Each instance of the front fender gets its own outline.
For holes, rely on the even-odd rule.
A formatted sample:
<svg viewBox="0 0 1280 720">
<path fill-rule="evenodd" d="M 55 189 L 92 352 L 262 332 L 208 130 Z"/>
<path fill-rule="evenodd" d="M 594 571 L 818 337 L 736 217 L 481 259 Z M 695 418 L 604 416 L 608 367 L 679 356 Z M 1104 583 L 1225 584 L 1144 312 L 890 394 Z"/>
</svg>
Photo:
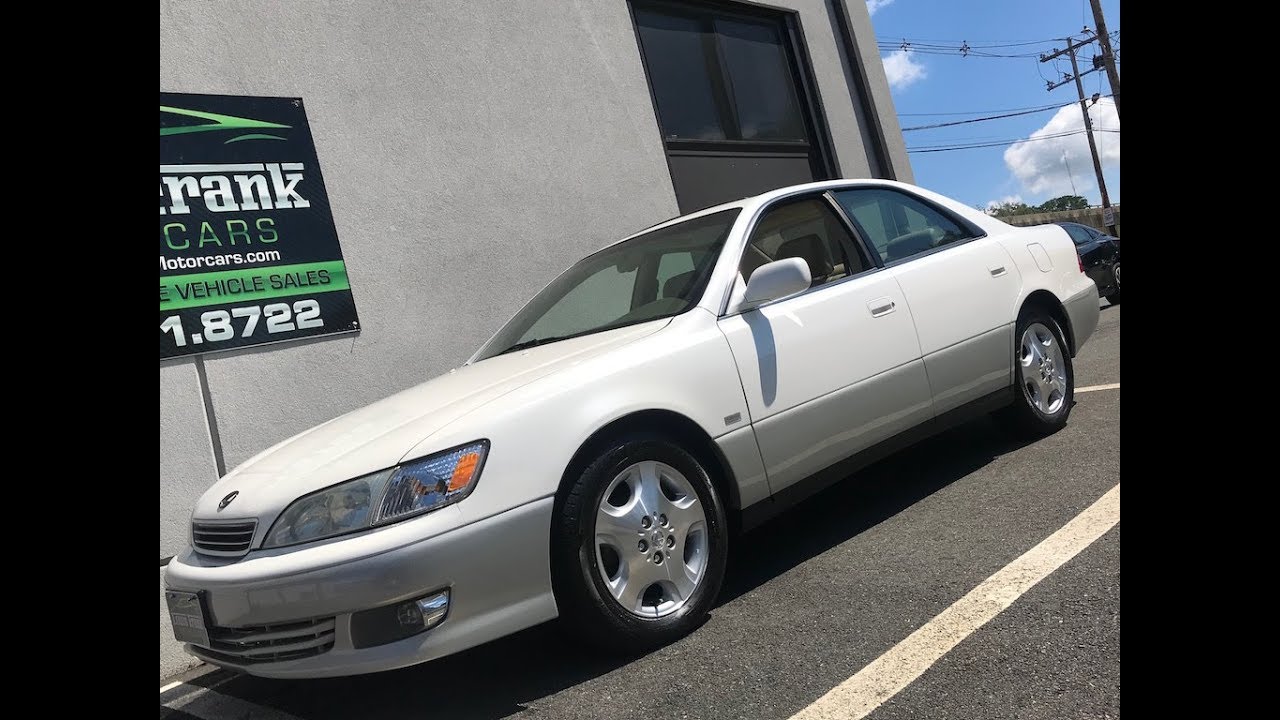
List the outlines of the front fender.
<svg viewBox="0 0 1280 720">
<path fill-rule="evenodd" d="M 751 433 L 746 402 L 731 351 L 711 312 L 697 308 L 675 318 L 668 326 L 650 336 L 602 354 L 571 363 L 549 375 L 509 393 L 455 421 L 412 450 L 414 456 L 481 438 L 490 439 L 491 449 L 475 491 L 457 506 L 470 522 L 555 494 L 565 469 L 580 447 L 597 431 L 619 418 L 645 410 L 667 410 L 687 417 L 713 439 L 737 431 Z"/>
</svg>

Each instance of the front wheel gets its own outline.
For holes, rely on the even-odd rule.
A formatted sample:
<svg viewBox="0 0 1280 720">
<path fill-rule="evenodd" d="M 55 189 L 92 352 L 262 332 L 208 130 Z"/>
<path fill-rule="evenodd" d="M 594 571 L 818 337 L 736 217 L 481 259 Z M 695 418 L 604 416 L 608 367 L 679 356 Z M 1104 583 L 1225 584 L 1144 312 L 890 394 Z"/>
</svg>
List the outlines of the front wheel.
<svg viewBox="0 0 1280 720">
<path fill-rule="evenodd" d="M 553 518 L 552 572 L 557 600 L 565 624 L 579 636 L 603 648 L 629 653 L 646 651 L 678 639 L 698 626 L 714 604 L 724 575 L 728 549 L 728 533 L 723 505 L 705 467 L 696 457 L 664 436 L 639 432 L 610 442 L 567 488 Z"/>
<path fill-rule="evenodd" d="M 1041 437 L 1057 431 L 1065 425 L 1073 405 L 1074 387 L 1073 366 L 1058 323 L 1047 315 L 1037 310 L 1029 310 L 1021 315 L 1016 326 L 1015 373 L 1015 399 L 1012 405 L 1002 410 L 997 416 L 1005 426 L 1016 434 L 1026 437 Z"/>
</svg>

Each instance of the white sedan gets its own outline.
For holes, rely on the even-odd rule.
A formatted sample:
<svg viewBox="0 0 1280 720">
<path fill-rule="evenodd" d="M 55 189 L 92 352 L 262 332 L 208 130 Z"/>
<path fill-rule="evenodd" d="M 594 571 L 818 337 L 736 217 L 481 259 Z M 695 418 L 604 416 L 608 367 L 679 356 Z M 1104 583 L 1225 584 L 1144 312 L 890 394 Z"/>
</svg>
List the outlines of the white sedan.
<svg viewBox="0 0 1280 720">
<path fill-rule="evenodd" d="M 172 560 L 166 571 L 166 594 L 176 636 L 193 655 L 214 664 L 268 677 L 322 677 L 388 670 L 444 656 L 560 616 L 568 628 L 607 648 L 637 652 L 689 634 L 714 605 L 737 534 L 876 458 L 968 418 L 992 412 L 1012 430 L 1033 436 L 1054 432 L 1066 423 L 1073 404 L 1072 358 L 1096 328 L 1099 306 L 1096 284 L 1082 272 L 1072 240 L 1058 225 L 1017 228 L 922 188 L 894 182 L 841 180 L 789 187 L 669 220 L 587 256 L 546 286 L 460 368 L 295 436 L 244 462 L 205 493 L 192 512 L 191 547 Z"/>
</svg>

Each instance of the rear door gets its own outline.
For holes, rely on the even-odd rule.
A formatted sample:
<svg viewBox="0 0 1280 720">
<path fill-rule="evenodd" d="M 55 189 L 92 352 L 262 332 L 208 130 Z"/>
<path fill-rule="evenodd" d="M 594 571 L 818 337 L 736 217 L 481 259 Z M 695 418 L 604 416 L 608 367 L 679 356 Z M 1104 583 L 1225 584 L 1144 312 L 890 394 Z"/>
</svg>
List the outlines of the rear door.
<svg viewBox="0 0 1280 720">
<path fill-rule="evenodd" d="M 764 212 L 754 228 L 740 265 L 743 282 L 759 265 L 786 257 L 801 257 L 809 266 L 814 285 L 806 292 L 744 312 L 725 315 L 718 323 L 732 348 L 771 488 L 775 492 L 865 448 L 929 418 L 930 397 L 910 309 L 892 270 L 879 269 L 853 237 L 832 200 L 820 194 L 778 202 Z"/>
<path fill-rule="evenodd" d="M 1020 276 L 1012 257 L 994 238 L 986 237 L 981 229 L 928 200 L 896 188 L 860 187 L 832 193 L 858 230 L 874 248 L 887 268 L 893 270 L 913 315 L 933 401 L 933 413 L 940 414 L 1009 386 L 1012 382 L 1014 308 L 1020 289 Z"/>
</svg>

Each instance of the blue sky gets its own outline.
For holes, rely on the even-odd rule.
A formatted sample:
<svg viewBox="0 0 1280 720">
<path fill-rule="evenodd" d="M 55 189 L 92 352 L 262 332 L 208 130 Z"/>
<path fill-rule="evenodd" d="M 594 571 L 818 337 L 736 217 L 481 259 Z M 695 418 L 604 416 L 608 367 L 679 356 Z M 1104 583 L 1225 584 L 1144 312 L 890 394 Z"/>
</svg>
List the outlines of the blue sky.
<svg viewBox="0 0 1280 720">
<path fill-rule="evenodd" d="M 1066 46 L 1061 38 L 1094 24 L 1088 0 L 867 0 L 902 128 L 1001 114 L 1005 111 L 1067 103 L 1077 99 L 1074 82 L 1046 92 L 1046 79 L 1060 80 L 1071 67 L 1065 56 L 1057 63 L 1039 63 L 1035 57 L 961 57 L 958 51 L 962 40 L 979 52 L 998 54 L 1041 53 Z M 916 183 L 976 207 L 990 202 L 1017 198 L 1032 205 L 1074 191 L 1095 205 L 1101 202 L 1085 135 L 1081 134 L 1028 141 L 1034 135 L 1053 135 L 1080 130 L 1083 124 L 1078 102 L 1064 108 L 943 128 L 903 132 L 908 149 L 1025 140 L 1018 144 L 940 152 L 909 154 Z M 1112 204 L 1120 202 L 1119 132 L 1096 133 L 1103 159 L 1104 175 Z M 1119 129 L 1113 106 L 1104 98 L 1090 112 L 1095 129 Z M 1103 0 L 1102 5 L 1115 50 L 1119 45 L 1114 34 L 1120 30 L 1119 0 Z M 1099 71 L 1082 77 L 1086 95 L 1111 93 L 1105 72 Z M 1081 50 L 1082 71 L 1088 68 L 1098 44 Z M 1009 47 L 977 47 L 1030 41 L 1044 41 Z M 912 48 L 904 53 L 899 47 L 905 37 Z"/>
</svg>

